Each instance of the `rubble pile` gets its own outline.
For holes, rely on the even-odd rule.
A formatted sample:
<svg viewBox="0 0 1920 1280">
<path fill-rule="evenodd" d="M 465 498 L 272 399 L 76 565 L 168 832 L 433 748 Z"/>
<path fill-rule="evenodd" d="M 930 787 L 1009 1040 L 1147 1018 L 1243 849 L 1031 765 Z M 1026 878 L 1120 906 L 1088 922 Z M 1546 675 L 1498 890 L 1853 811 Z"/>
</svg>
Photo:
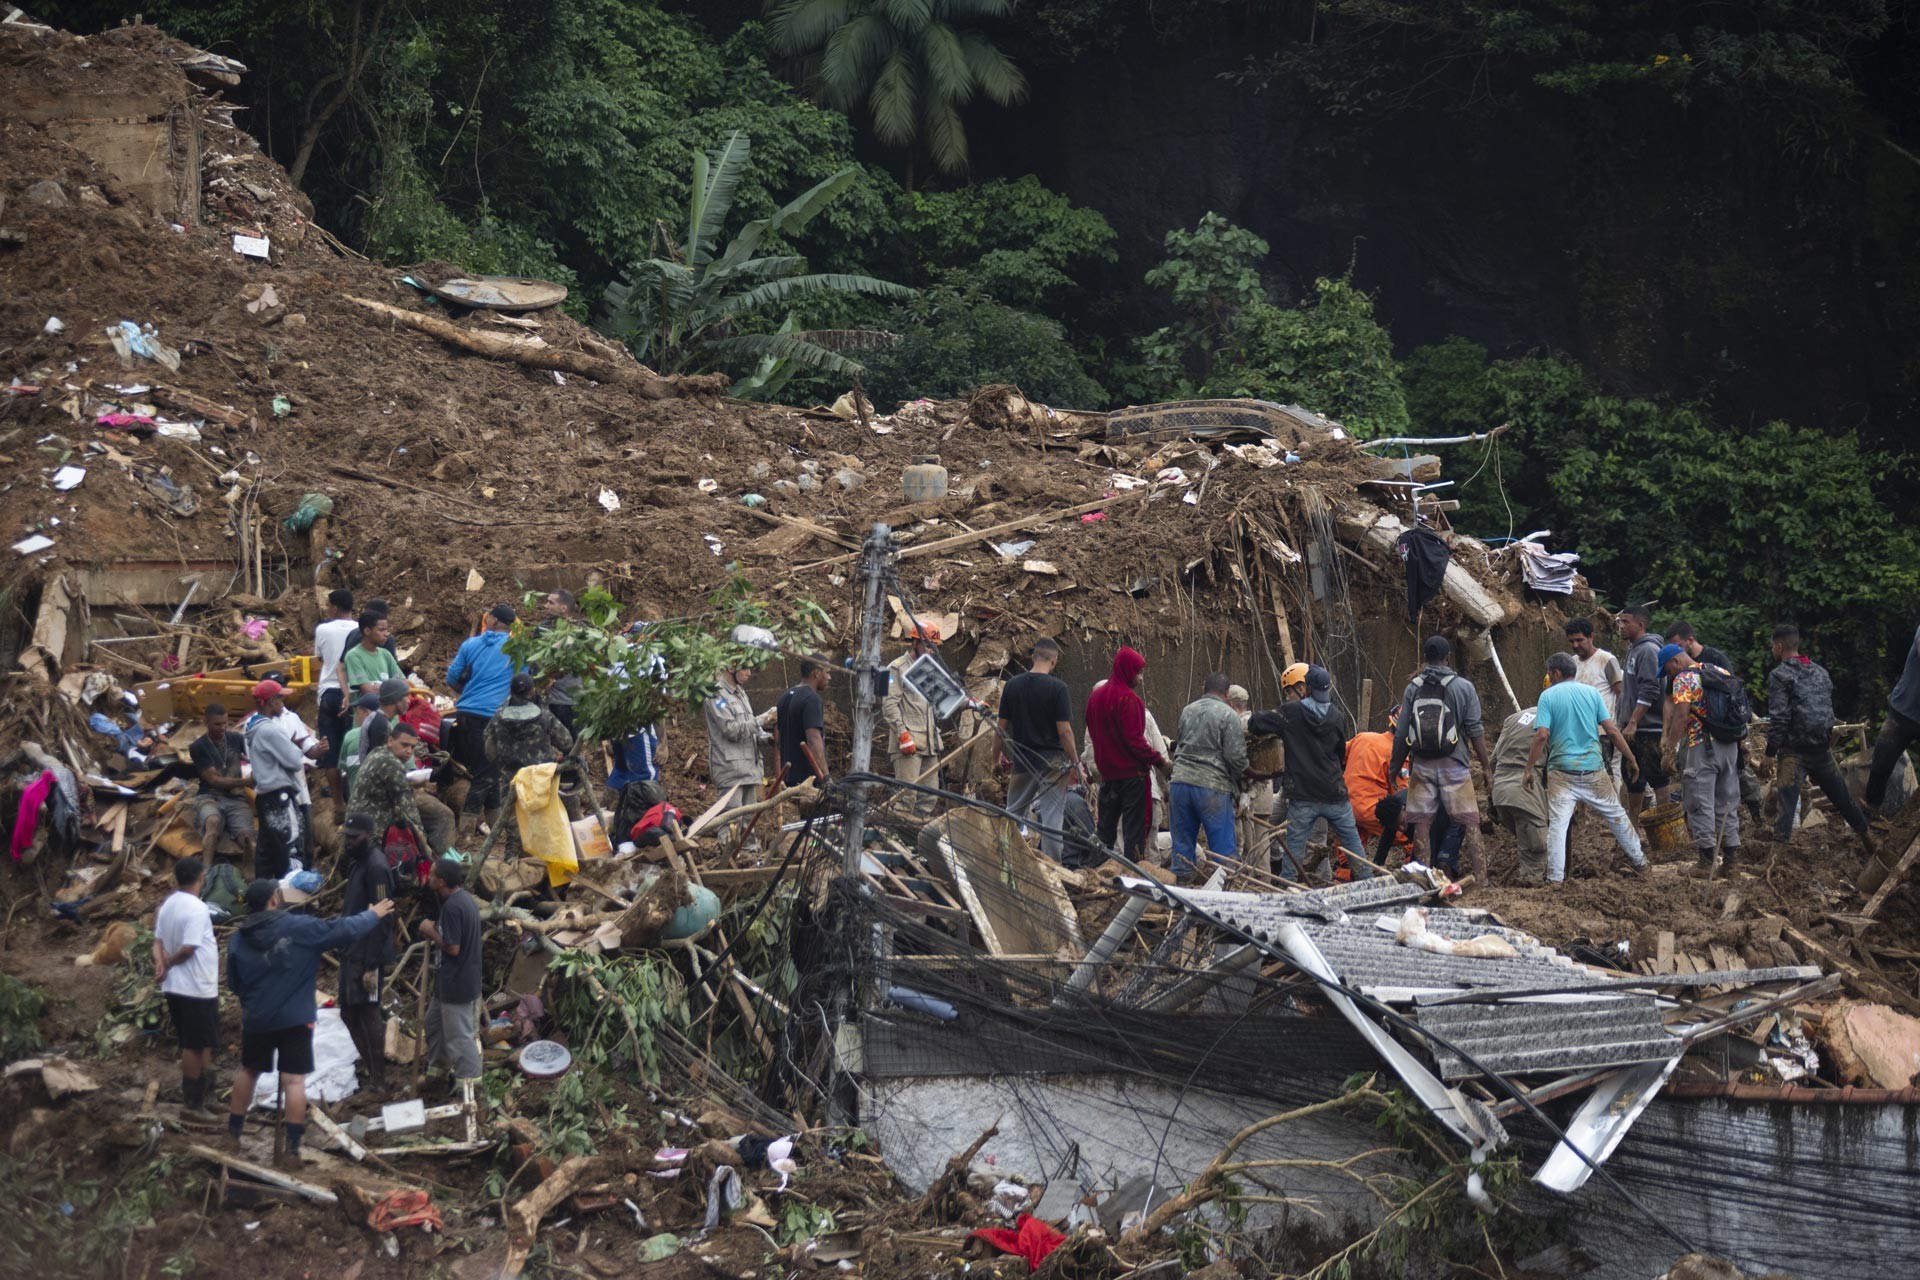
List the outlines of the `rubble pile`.
<svg viewBox="0 0 1920 1280">
<path fill-rule="evenodd" d="M 1567 563 L 1529 544 L 1495 549 L 1448 530 L 1435 458 L 1363 448 L 1336 424 L 1294 407 L 1230 401 L 1075 414 L 992 387 L 965 401 L 789 409 L 727 399 L 724 378 L 662 379 L 561 309 L 462 307 L 435 295 L 458 264 L 375 265 L 339 242 L 216 96 L 244 68 L 135 25 L 85 39 L 19 21 L 0 26 L 0 554 L 8 696 L 0 720 L 0 806 L 11 819 L 31 786 L 47 819 L 11 847 L 4 970 L 66 1001 L 25 1020 L 53 1051 L 7 1069 L 14 1154 L 64 1138 L 98 1169 L 130 1149 L 220 1170 L 207 1199 L 252 1215 L 175 1213 L 141 1247 L 147 1265 L 190 1243 L 210 1272 L 333 1248 L 356 1275 L 370 1238 L 400 1274 L 448 1263 L 458 1273 L 771 1274 L 774 1265 L 891 1275 L 1028 1274 L 1024 1256 L 1055 1254 L 1052 1275 L 1150 1274 L 1176 1255 L 1146 1202 L 1030 1168 L 1015 1182 L 957 1132 L 936 1152 L 891 1151 L 842 1121 L 859 1077 L 1127 1072 L 1288 1105 L 1317 1105 L 1327 1070 L 1390 1073 L 1464 1149 L 1497 1150 L 1528 1108 L 1488 1082 L 1484 1066 L 1598 1142 L 1618 1144 L 1652 1097 L 1871 1091 L 1912 1102 L 1920 929 L 1900 872 L 1863 905 L 1852 851 L 1815 825 L 1726 881 L 1697 880 L 1666 859 L 1645 883 L 1611 875 L 1604 833 L 1577 826 L 1571 879 L 1560 892 L 1502 887 L 1515 853 L 1491 835 L 1493 885 L 1461 886 L 1428 871 L 1339 886 L 1292 884 L 1243 868 L 1182 892 L 1155 866 L 1055 867 L 1010 822 L 959 802 L 932 825 L 905 821 L 880 797 L 849 889 L 841 804 L 790 795 L 760 814 L 758 849 L 716 813 L 661 819 L 656 843 L 615 853 L 625 827 L 576 792 L 577 875 L 484 842 L 474 854 L 488 922 L 485 1096 L 420 1101 L 426 947 L 401 958 L 386 1056 L 409 1080 L 386 1099 L 361 1094 L 349 1046 L 312 1168 L 287 1175 L 257 1141 L 231 1152 L 179 1131 L 156 1104 L 161 1010 L 143 934 L 177 858 L 206 851 L 186 820 L 193 710 L 271 669 L 302 672 L 321 600 L 336 585 L 390 599 L 403 663 L 431 689 L 484 607 L 552 588 L 604 587 L 637 619 L 688 616 L 737 576 L 766 598 L 819 600 L 840 653 L 856 644 L 859 541 L 877 520 L 896 530 L 913 610 L 942 620 L 951 658 L 987 700 L 1021 645 L 1047 634 L 1100 659 L 1124 642 L 1164 665 L 1168 699 L 1232 659 L 1263 702 L 1297 653 L 1339 653 L 1343 694 L 1383 713 L 1413 665 L 1400 535 L 1423 518 L 1448 535 L 1451 560 L 1417 627 L 1459 637 L 1491 711 L 1530 697 L 1563 615 L 1594 603 Z M 90 132 L 101 119 L 142 125 L 169 146 L 169 183 L 133 187 Z M 697 709 L 669 727 L 665 797 L 695 813 L 709 801 Z M 159 737 L 137 758 L 102 748 L 85 715 L 129 690 Z M 1542 1185 L 1570 1193 L 1593 1172 L 1556 1139 L 1537 1170 Z M 997 795 L 991 742 L 958 768 L 974 799 Z M 826 1025 L 854 992 L 861 1064 Z M 933 1165 L 908 1195 L 882 1158 Z M 1920 848 L 1913 806 L 1886 839 Z M 833 756 L 846 758 L 848 724 L 833 708 Z M 310 910 L 337 911 L 338 884 L 318 888 Z"/>
</svg>

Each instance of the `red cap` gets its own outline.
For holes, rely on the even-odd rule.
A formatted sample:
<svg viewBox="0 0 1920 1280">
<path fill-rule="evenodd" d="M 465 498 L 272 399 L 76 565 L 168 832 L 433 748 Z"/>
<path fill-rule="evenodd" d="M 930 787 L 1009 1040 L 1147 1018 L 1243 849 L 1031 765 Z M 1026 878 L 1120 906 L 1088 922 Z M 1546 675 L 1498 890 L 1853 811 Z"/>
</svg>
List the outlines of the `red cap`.
<svg viewBox="0 0 1920 1280">
<path fill-rule="evenodd" d="M 270 679 L 260 681 L 253 687 L 252 695 L 256 702 L 263 702 L 277 696 L 283 695 L 286 691 L 284 686 L 275 681 Z"/>
</svg>

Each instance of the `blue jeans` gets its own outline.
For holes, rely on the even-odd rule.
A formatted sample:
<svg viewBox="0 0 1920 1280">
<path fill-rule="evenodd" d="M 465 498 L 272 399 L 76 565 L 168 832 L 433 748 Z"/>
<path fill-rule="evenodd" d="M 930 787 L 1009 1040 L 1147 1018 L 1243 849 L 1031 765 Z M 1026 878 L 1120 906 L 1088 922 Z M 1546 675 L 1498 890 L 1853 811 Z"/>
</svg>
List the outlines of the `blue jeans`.
<svg viewBox="0 0 1920 1280">
<path fill-rule="evenodd" d="M 1170 822 L 1172 853 L 1172 871 L 1184 876 L 1195 869 L 1196 835 L 1204 828 L 1208 850 L 1217 858 L 1237 858 L 1237 850 L 1233 796 L 1228 793 L 1187 783 L 1174 782 L 1170 790 Z"/>
<path fill-rule="evenodd" d="M 1309 838 L 1317 821 L 1325 818 L 1335 841 L 1350 852 L 1364 855 L 1365 851 L 1350 804 L 1346 802 L 1316 802 L 1296 799 L 1289 802 L 1286 827 L 1287 868 L 1283 873 L 1292 879 L 1303 879 L 1305 870 L 1305 856 Z M 1354 879 L 1370 878 L 1374 872 L 1365 863 L 1354 859 L 1350 863 Z"/>
</svg>

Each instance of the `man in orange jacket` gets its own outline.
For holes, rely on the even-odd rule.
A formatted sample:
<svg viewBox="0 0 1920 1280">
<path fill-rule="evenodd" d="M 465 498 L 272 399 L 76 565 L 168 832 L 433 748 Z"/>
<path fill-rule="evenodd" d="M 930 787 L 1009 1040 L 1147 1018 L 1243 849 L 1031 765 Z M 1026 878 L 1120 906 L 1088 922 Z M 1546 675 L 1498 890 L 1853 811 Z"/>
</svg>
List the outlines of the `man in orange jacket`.
<svg viewBox="0 0 1920 1280">
<path fill-rule="evenodd" d="M 1390 713 L 1388 731 L 1356 733 L 1350 742 L 1345 765 L 1345 779 L 1358 828 L 1363 839 L 1374 846 L 1373 861 L 1386 865 L 1390 846 L 1397 843 L 1404 854 L 1411 847 L 1407 834 L 1399 826 L 1396 809 L 1393 840 L 1383 839 L 1385 826 L 1377 811 L 1381 802 L 1397 797 L 1404 803 L 1405 769 L 1397 780 L 1388 777 L 1398 710 L 1396 706 Z"/>
</svg>

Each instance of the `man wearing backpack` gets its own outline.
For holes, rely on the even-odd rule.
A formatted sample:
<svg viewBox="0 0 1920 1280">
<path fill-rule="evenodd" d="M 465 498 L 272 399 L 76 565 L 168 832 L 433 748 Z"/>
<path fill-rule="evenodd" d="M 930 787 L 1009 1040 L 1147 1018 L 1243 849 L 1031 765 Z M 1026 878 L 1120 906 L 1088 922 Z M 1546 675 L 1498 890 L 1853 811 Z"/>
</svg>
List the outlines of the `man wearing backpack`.
<svg viewBox="0 0 1920 1280">
<path fill-rule="evenodd" d="M 1616 623 L 1628 646 L 1614 717 L 1631 746 L 1639 772 L 1638 779 L 1627 783 L 1629 798 L 1625 807 L 1637 826 L 1649 787 L 1655 804 L 1664 804 L 1671 798 L 1671 776 L 1662 763 L 1661 738 L 1664 726 L 1660 709 L 1663 683 L 1659 655 L 1664 642 L 1662 636 L 1649 630 L 1650 613 L 1644 605 L 1628 605 L 1617 614 Z"/>
<path fill-rule="evenodd" d="M 1493 768 L 1484 733 L 1481 704 L 1474 684 L 1450 668 L 1451 644 L 1445 637 L 1430 636 L 1422 646 L 1426 667 L 1412 679 L 1403 694 L 1389 776 L 1396 776 L 1403 761 L 1409 766 L 1408 800 L 1402 819 L 1411 823 L 1415 858 L 1428 862 L 1430 829 L 1438 811 L 1443 805 L 1450 819 L 1463 828 L 1464 869 L 1484 886 L 1488 881 L 1477 799 L 1469 768 L 1469 747 L 1478 759 L 1491 787 Z"/>
<path fill-rule="evenodd" d="M 1850 793 L 1829 745 L 1834 717 L 1831 678 L 1826 670 L 1800 653 L 1801 634 L 1794 624 L 1779 624 L 1773 630 L 1772 649 L 1777 664 L 1768 676 L 1768 726 L 1766 755 L 1771 764 L 1784 755 L 1799 764 L 1799 776 L 1789 788 L 1783 786 L 1774 839 L 1783 845 L 1790 840 L 1802 790 L 1800 779 L 1810 780 L 1826 794 L 1835 810 L 1860 839 L 1870 858 L 1874 855 L 1865 814 Z"/>
<path fill-rule="evenodd" d="M 1751 719 L 1751 708 L 1741 681 L 1723 666 L 1695 662 L 1681 645 L 1669 643 L 1658 652 L 1659 671 L 1672 679 L 1661 744 L 1662 769 L 1670 774 L 1677 769 L 1682 773 L 1682 796 L 1688 830 L 1695 845 L 1701 873 L 1713 875 L 1717 850 L 1722 873 L 1731 875 L 1740 847 L 1740 745 Z"/>
</svg>

